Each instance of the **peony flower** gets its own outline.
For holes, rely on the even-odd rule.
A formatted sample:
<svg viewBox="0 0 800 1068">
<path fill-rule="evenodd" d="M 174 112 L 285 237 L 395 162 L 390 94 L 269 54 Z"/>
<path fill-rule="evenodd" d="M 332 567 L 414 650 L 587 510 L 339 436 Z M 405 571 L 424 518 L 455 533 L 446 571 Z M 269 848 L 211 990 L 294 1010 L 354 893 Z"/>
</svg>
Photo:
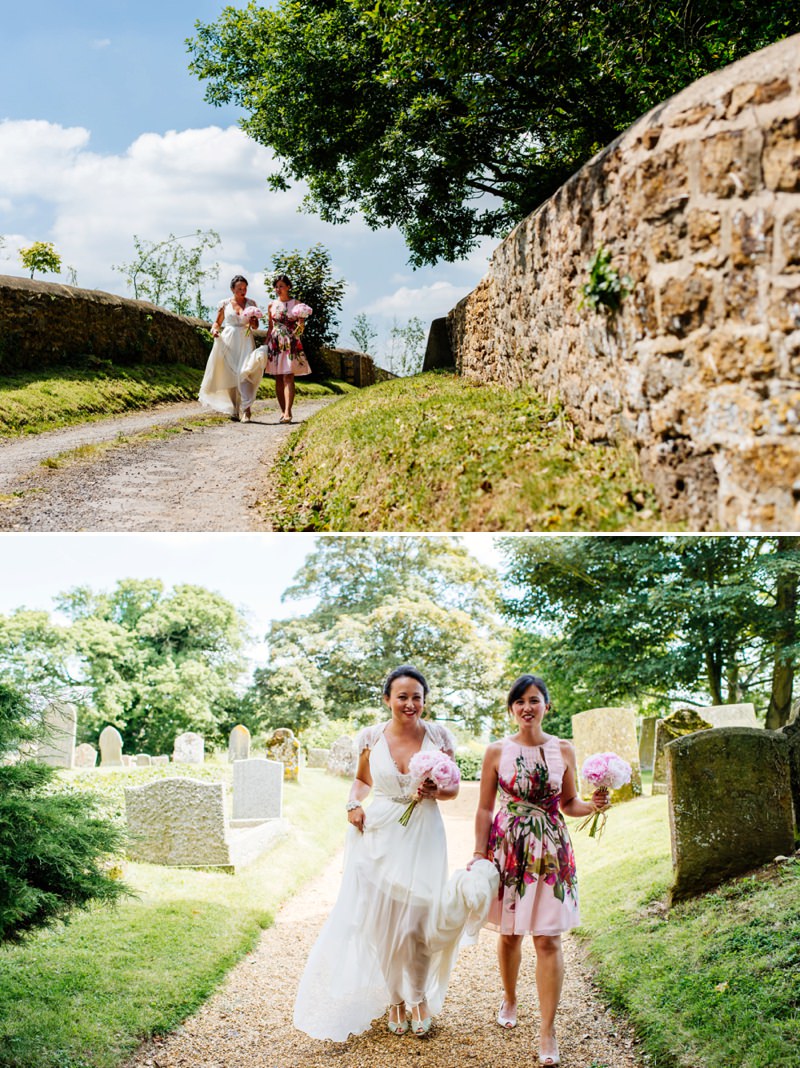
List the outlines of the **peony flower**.
<svg viewBox="0 0 800 1068">
<path fill-rule="evenodd" d="M 253 320 L 258 319 L 263 317 L 263 312 L 256 306 L 250 305 L 252 306 L 247 306 L 241 314 L 241 316 L 247 323 L 245 334 L 249 335 L 251 331 Z"/>
<path fill-rule="evenodd" d="M 289 319 L 296 320 L 305 319 L 313 314 L 312 308 L 306 304 L 299 302 L 294 307 L 289 310 L 287 314 Z"/>
<path fill-rule="evenodd" d="M 413 756 L 409 762 L 409 772 L 412 776 L 413 788 L 416 792 L 424 781 L 431 781 L 438 787 L 442 789 L 451 789 L 460 783 L 460 772 L 456 763 L 446 754 L 437 750 L 421 751 Z M 407 826 L 414 808 L 419 801 L 419 797 L 415 796 L 398 820 L 403 826 Z"/>
<path fill-rule="evenodd" d="M 630 764 L 613 752 L 592 755 L 585 760 L 581 769 L 581 776 L 593 785 L 595 790 L 616 790 L 631 781 L 632 769 Z M 579 831 L 590 824 L 589 837 L 601 836 L 607 818 L 605 812 L 594 812 L 583 820 L 578 826 Z"/>
</svg>

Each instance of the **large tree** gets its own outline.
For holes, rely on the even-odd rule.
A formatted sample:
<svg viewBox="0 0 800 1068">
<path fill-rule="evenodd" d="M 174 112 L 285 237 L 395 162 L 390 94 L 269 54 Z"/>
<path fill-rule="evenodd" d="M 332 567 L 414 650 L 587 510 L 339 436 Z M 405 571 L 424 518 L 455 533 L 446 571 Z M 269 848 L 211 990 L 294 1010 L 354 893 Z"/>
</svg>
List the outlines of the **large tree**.
<svg viewBox="0 0 800 1068">
<path fill-rule="evenodd" d="M 786 0 L 759 6 L 743 0 L 688 0 L 679 4 L 655 0 L 521 0 L 507 4 L 474 0 L 281 0 L 276 7 L 226 7 L 215 23 L 199 24 L 189 44 L 192 72 L 207 82 L 206 98 L 213 104 L 236 103 L 248 113 L 241 126 L 258 142 L 273 148 L 281 164 L 272 185 L 283 189 L 294 178 L 309 184 L 309 205 L 329 221 L 341 221 L 359 209 L 371 227 L 397 225 L 404 234 L 415 265 L 464 256 L 483 235 L 500 235 L 531 211 L 585 161 L 649 109 L 699 77 L 800 28 L 797 5 Z"/>
<path fill-rule="evenodd" d="M 772 697 L 776 678 L 783 678 L 783 701 L 770 726 L 787 720 L 792 680 L 787 699 L 785 673 L 796 661 L 796 588 L 800 554 L 797 544 L 781 544 L 777 538 L 736 536 L 732 537 L 621 536 L 605 538 L 505 539 L 503 544 L 508 563 L 507 579 L 517 590 L 506 602 L 506 613 L 519 629 L 514 645 L 516 663 L 537 666 L 552 676 L 563 705 L 573 712 L 587 707 L 632 699 L 664 708 L 676 698 L 717 704 L 752 700 L 762 712 Z"/>
<path fill-rule="evenodd" d="M 316 596 L 318 605 L 307 615 L 273 623 L 269 636 L 269 663 L 257 672 L 250 700 L 269 711 L 272 725 L 287 725 L 302 729 L 323 719 L 346 719 L 359 713 L 373 716 L 380 705 L 384 675 L 401 663 L 412 662 L 425 673 L 432 687 L 431 713 L 475 727 L 501 710 L 500 694 L 507 646 L 497 612 L 498 579 L 452 538 L 387 536 L 382 538 L 333 536 L 320 539 L 284 596 L 287 600 Z"/>
</svg>

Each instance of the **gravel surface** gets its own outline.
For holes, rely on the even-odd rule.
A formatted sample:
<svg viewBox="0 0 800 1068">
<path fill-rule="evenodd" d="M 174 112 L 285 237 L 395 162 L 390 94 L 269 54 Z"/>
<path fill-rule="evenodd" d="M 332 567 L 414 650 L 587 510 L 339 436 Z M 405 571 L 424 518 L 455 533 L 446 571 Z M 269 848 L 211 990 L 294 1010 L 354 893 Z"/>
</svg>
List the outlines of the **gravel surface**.
<svg viewBox="0 0 800 1068">
<path fill-rule="evenodd" d="M 207 426 L 195 423 L 210 414 L 197 403 L 183 403 L 18 439 L 5 439 L 0 445 L 0 530 L 25 531 L 256 531 L 269 529 L 255 507 L 263 491 L 267 471 L 293 425 L 278 423 L 279 412 L 273 400 L 255 404 L 253 422 L 245 424 L 214 416 Z M 113 447 L 82 458 L 73 456 L 56 468 L 42 463 L 75 449 L 111 442 Z M 335 398 L 298 399 L 294 415 L 296 425 Z M 135 435 L 167 427 L 181 427 L 183 432 L 158 439 L 141 439 Z"/>
<path fill-rule="evenodd" d="M 337 893 L 341 869 L 341 855 L 314 881 L 302 889 L 277 915 L 275 925 L 265 932 L 256 948 L 233 969 L 217 993 L 173 1035 L 145 1044 L 123 1068 L 318 1068 L 335 1064 L 344 1068 L 500 1068 L 537 1064 L 537 1023 L 532 944 L 526 939 L 520 982 L 519 1024 L 514 1031 L 503 1031 L 494 1021 L 502 993 L 496 961 L 496 935 L 484 930 L 477 945 L 463 950 L 454 970 L 444 1007 L 427 1039 L 418 1039 L 408 1033 L 400 1039 L 387 1031 L 384 1019 L 376 1021 L 369 1031 L 344 1043 L 315 1041 L 292 1027 L 293 997 L 309 951 Z M 605 1009 L 593 985 L 591 971 L 576 940 L 565 936 L 566 981 L 556 1024 L 563 1068 L 641 1068 L 630 1025 Z M 476 784 L 465 784 L 458 800 L 441 805 L 447 828 L 451 866 L 462 866 L 471 855 Z"/>
</svg>

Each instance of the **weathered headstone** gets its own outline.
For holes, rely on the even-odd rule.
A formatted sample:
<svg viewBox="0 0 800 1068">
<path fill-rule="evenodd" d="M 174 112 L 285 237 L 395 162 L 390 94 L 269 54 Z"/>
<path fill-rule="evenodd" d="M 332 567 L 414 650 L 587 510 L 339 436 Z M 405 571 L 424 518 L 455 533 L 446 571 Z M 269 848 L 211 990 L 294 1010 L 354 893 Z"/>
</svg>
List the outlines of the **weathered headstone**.
<svg viewBox="0 0 800 1068">
<path fill-rule="evenodd" d="M 277 819 L 282 816 L 283 781 L 284 773 L 283 765 L 277 761 L 259 758 L 234 761 L 233 772 L 233 821 Z"/>
<path fill-rule="evenodd" d="M 74 706 L 58 701 L 53 701 L 44 709 L 44 733 L 38 749 L 37 759 L 41 762 L 53 767 L 72 768 L 74 764 L 74 754 L 77 725 L 77 713 Z"/>
<path fill-rule="evenodd" d="M 185 732 L 175 738 L 172 762 L 186 764 L 204 764 L 204 740 L 202 736 L 194 732 Z"/>
<path fill-rule="evenodd" d="M 620 789 L 611 793 L 611 800 L 616 803 L 641 795 L 642 789 L 634 711 L 628 708 L 608 707 L 591 709 L 572 716 L 573 740 L 576 751 L 578 772 L 587 757 L 599 753 L 613 752 L 630 764 L 632 769 L 631 782 Z M 592 795 L 593 786 L 581 777 L 579 789 L 584 796 Z"/>
<path fill-rule="evenodd" d="M 357 764 L 356 744 L 354 739 L 348 736 L 342 736 L 333 743 L 330 750 L 327 763 L 327 770 L 332 774 L 348 777 L 353 777 Z"/>
<path fill-rule="evenodd" d="M 312 747 L 307 750 L 308 758 L 308 768 L 326 768 L 330 750 L 325 748 Z"/>
<path fill-rule="evenodd" d="M 700 716 L 695 709 L 683 708 L 657 722 L 656 729 L 656 739 L 652 789 L 653 795 L 667 793 L 667 767 L 664 749 L 668 743 L 683 736 L 705 730 L 711 729 L 711 724 Z"/>
<path fill-rule="evenodd" d="M 96 766 L 98 754 L 96 749 L 90 743 L 82 743 L 76 747 L 75 751 L 74 766 L 77 768 L 92 768 Z"/>
<path fill-rule="evenodd" d="M 656 724 L 660 717 L 649 716 L 642 719 L 639 738 L 639 761 L 641 771 L 652 771 L 654 765 Z"/>
<path fill-rule="evenodd" d="M 297 781 L 299 777 L 300 753 L 300 745 L 290 728 L 279 728 L 274 731 L 272 738 L 267 742 L 266 749 L 267 759 L 281 762 L 284 766 L 284 781 Z"/>
<path fill-rule="evenodd" d="M 800 829 L 800 720 L 795 719 L 781 729 L 781 733 L 787 740 L 789 750 L 790 783 L 792 792 L 795 823 L 796 827 Z"/>
<path fill-rule="evenodd" d="M 135 757 L 130 755 L 124 754 L 121 757 L 122 765 L 125 767 L 135 767 Z"/>
<path fill-rule="evenodd" d="M 751 703 L 741 703 L 739 704 L 729 704 L 717 706 L 705 706 L 698 710 L 703 719 L 709 722 L 713 728 L 721 727 L 740 726 L 754 728 L 758 726 L 755 713 L 755 706 Z"/>
<path fill-rule="evenodd" d="M 164 766 L 170 764 L 170 756 L 162 754 L 151 758 L 151 764 L 154 766 Z"/>
<path fill-rule="evenodd" d="M 669 895 L 671 903 L 707 890 L 725 880 L 773 860 L 776 855 L 793 853 L 794 843 L 789 766 L 789 742 L 781 732 L 742 727 L 726 727 L 687 734 L 666 744 L 668 789 L 674 882 Z"/>
<path fill-rule="evenodd" d="M 132 859 L 156 864 L 194 866 L 230 866 L 230 856 L 225 834 L 224 785 L 180 777 L 157 780 L 125 789 L 126 817 L 130 840 L 129 852 Z"/>
<path fill-rule="evenodd" d="M 151 766 L 153 758 L 148 754 L 141 753 L 143 754 L 138 754 L 134 757 L 136 767 L 144 767 Z"/>
<path fill-rule="evenodd" d="M 118 730 L 109 724 L 100 733 L 98 742 L 100 750 L 102 767 L 123 767 L 122 752 L 123 742 L 122 737 Z"/>
<path fill-rule="evenodd" d="M 237 760 L 247 760 L 250 755 L 250 747 L 251 737 L 250 732 L 246 726 L 240 724 L 234 727 L 230 733 L 229 739 L 228 756 L 228 761 L 233 762 Z"/>
</svg>

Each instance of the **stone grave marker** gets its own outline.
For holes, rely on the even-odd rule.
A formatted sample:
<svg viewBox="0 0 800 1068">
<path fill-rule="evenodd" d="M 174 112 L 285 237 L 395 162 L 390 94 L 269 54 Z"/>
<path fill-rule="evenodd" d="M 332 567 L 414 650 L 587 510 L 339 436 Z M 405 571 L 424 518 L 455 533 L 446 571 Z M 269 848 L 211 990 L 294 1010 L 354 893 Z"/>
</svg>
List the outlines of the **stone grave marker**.
<svg viewBox="0 0 800 1068">
<path fill-rule="evenodd" d="M 123 767 L 135 767 L 135 757 L 131 756 L 132 755 L 123 754 L 121 758 Z"/>
<path fill-rule="evenodd" d="M 204 740 L 202 736 L 194 732 L 186 732 L 174 738 L 173 763 L 192 764 L 204 764 Z"/>
<path fill-rule="evenodd" d="M 781 729 L 781 733 L 787 740 L 789 748 L 790 783 L 792 792 L 795 823 L 796 827 L 800 830 L 800 719 L 795 719 Z"/>
<path fill-rule="evenodd" d="M 666 744 L 682 736 L 701 731 L 711 729 L 711 724 L 703 718 L 694 709 L 684 708 L 657 722 L 656 729 L 656 738 L 652 790 L 653 795 L 667 793 L 667 770 L 666 757 L 664 751 Z"/>
<path fill-rule="evenodd" d="M 351 736 L 341 736 L 332 744 L 327 763 L 327 770 L 332 774 L 347 777 L 353 777 L 357 766 L 356 742 Z"/>
<path fill-rule="evenodd" d="M 90 743 L 82 743 L 76 747 L 75 752 L 74 766 L 77 768 L 93 768 L 96 766 L 98 754 L 96 749 Z"/>
<path fill-rule="evenodd" d="M 148 754 L 141 753 L 143 754 L 137 754 L 134 759 L 136 767 L 144 767 L 151 766 L 153 758 Z"/>
<path fill-rule="evenodd" d="M 639 741 L 639 762 L 641 771 L 652 771 L 654 765 L 656 724 L 659 718 L 655 716 L 649 716 L 643 718 L 641 723 Z"/>
<path fill-rule="evenodd" d="M 588 757 L 597 753 L 613 752 L 630 764 L 632 769 L 631 783 L 611 793 L 611 800 L 615 803 L 641 795 L 642 791 L 635 713 L 631 708 L 606 707 L 592 709 L 572 715 L 573 741 L 576 751 L 578 774 L 583 763 Z M 593 786 L 580 776 L 579 790 L 582 796 L 591 796 Z"/>
<path fill-rule="evenodd" d="M 128 832 L 131 838 L 129 852 L 132 859 L 155 864 L 186 866 L 227 866 L 231 863 L 225 832 L 224 785 L 180 777 L 157 780 L 125 789 L 125 798 Z"/>
<path fill-rule="evenodd" d="M 712 727 L 741 726 L 755 728 L 759 726 L 755 714 L 755 706 L 751 703 L 741 703 L 739 704 L 729 704 L 717 706 L 708 706 L 701 708 L 699 712 L 703 719 L 710 723 Z"/>
<path fill-rule="evenodd" d="M 316 747 L 312 747 L 308 749 L 308 767 L 313 768 L 326 768 L 330 751 L 329 749 Z"/>
<path fill-rule="evenodd" d="M 665 745 L 674 882 L 669 893 L 670 903 L 701 893 L 734 876 L 793 852 L 794 840 L 789 765 L 789 742 L 781 732 L 745 727 L 726 727 L 687 733 Z"/>
<path fill-rule="evenodd" d="M 167 766 L 170 762 L 170 756 L 162 754 L 151 758 L 151 764 L 154 766 Z"/>
<path fill-rule="evenodd" d="M 281 762 L 260 758 L 251 758 L 233 762 L 233 826 L 240 821 L 260 821 L 280 818 L 282 814 L 283 784 L 284 770 Z"/>
<path fill-rule="evenodd" d="M 75 707 L 65 702 L 53 701 L 45 709 L 43 714 L 44 726 L 44 734 L 38 748 L 37 757 L 39 761 L 52 767 L 70 768 L 74 767 L 74 756 L 77 725 L 77 713 Z"/>
<path fill-rule="evenodd" d="M 122 752 L 123 742 L 121 734 L 115 727 L 108 725 L 100 733 L 98 742 L 100 750 L 102 767 L 123 767 Z"/>
<path fill-rule="evenodd" d="M 250 732 L 246 726 L 240 724 L 234 727 L 230 733 L 229 739 L 228 756 L 228 761 L 233 762 L 237 760 L 247 760 L 250 755 L 250 749 L 251 737 Z"/>
<path fill-rule="evenodd" d="M 267 759 L 281 762 L 284 767 L 284 781 L 298 781 L 299 777 L 300 753 L 300 745 L 292 730 L 288 728 L 279 728 L 274 731 L 272 738 L 267 742 L 266 749 Z"/>
</svg>

